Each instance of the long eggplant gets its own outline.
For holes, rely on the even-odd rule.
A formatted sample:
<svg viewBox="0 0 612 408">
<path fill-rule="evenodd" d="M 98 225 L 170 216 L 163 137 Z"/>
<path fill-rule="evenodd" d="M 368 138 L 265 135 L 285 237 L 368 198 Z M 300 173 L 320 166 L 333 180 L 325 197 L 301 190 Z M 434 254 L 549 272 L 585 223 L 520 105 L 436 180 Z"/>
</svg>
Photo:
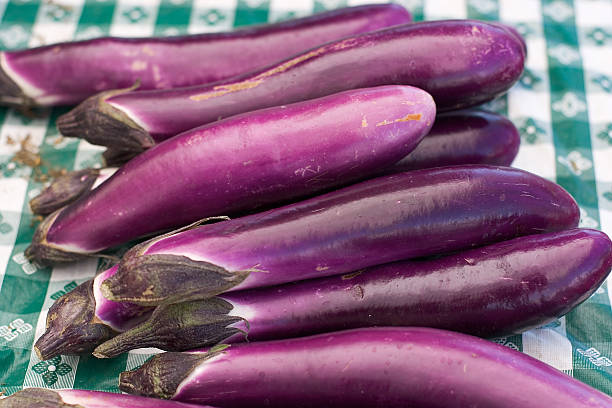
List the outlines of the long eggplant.
<svg viewBox="0 0 612 408">
<path fill-rule="evenodd" d="M 412 85 L 424 89 L 434 97 L 439 111 L 452 110 L 479 104 L 506 92 L 519 77 L 523 69 L 525 54 L 522 42 L 512 33 L 502 26 L 471 20 L 452 20 L 408 24 L 359 35 L 328 43 L 263 68 L 216 83 L 172 90 L 127 92 L 115 91 L 92 97 L 58 119 L 58 127 L 64 136 L 81 137 L 94 144 L 109 146 L 115 149 L 140 151 L 182 131 L 243 112 L 319 97 L 348 89 L 394 84 Z"/>
<path fill-rule="evenodd" d="M 158 354 L 138 369 L 122 373 L 120 377 L 120 389 L 128 393 L 159 397 L 184 402 L 219 405 L 228 408 L 288 407 L 305 408 L 332 407 L 443 408 L 453 407 L 516 408 L 566 407 L 579 408 L 608 408 L 612 406 L 612 398 L 548 365 L 529 356 L 498 344 L 463 334 L 428 328 L 372 328 L 345 331 L 302 338 L 232 345 L 226 348 L 219 347 L 206 352 Z"/>
<path fill-rule="evenodd" d="M 41 264 L 48 264 L 70 261 L 129 241 L 138 237 L 191 223 L 201 218 L 250 211 L 263 206 L 309 195 L 358 180 L 396 162 L 413 150 L 430 129 L 435 118 L 435 107 L 431 96 L 422 90 L 407 86 L 384 86 L 348 91 L 312 100 L 250 112 L 188 131 L 150 149 L 129 162 L 97 188 L 73 203 L 53 213 L 39 225 L 31 246 L 26 251 L 27 256 Z"/>
<path fill-rule="evenodd" d="M 311 47 L 347 36 L 411 22 L 411 14 L 398 4 L 377 4 L 339 9 L 289 21 L 246 28 L 231 32 L 202 34 L 160 38 L 120 38 L 106 37 L 83 41 L 67 42 L 18 51 L 5 51 L 0 53 L 0 103 L 16 106 L 46 106 L 75 104 L 101 91 L 131 87 L 137 82 L 140 89 L 165 89 L 196 85 L 222 80 L 269 64 Z"/>
<path fill-rule="evenodd" d="M 71 354 L 91 350 L 104 341 L 142 321 L 151 310 L 145 306 L 210 297 L 225 291 L 267 286 L 311 278 L 344 274 L 383 263 L 459 250 L 506 240 L 520 236 L 574 228 L 578 224 L 579 210 L 573 198 L 559 186 L 537 176 L 518 169 L 472 165 L 429 169 L 380 177 L 298 203 L 261 213 L 205 226 L 145 242 L 127 252 L 121 263 L 59 299 L 48 312 L 46 333 L 36 342 L 35 349 L 45 359 L 58 354 Z"/>
<path fill-rule="evenodd" d="M 195 405 L 183 403 L 115 393 L 74 389 L 54 390 L 39 388 L 27 388 L 8 397 L 0 400 L 0 408 L 149 408 L 153 407 L 158 408 L 213 408 L 209 406 Z"/>
<path fill-rule="evenodd" d="M 431 327 L 467 333 L 482 337 L 505 336 L 545 324 L 563 315 L 589 297 L 607 277 L 612 266 L 612 243 L 605 233 L 587 228 L 528 236 L 461 252 L 434 260 L 401 262 L 370 268 L 346 275 L 311 280 L 271 287 L 229 293 L 205 300 L 158 306 L 147 321 L 117 336 L 97 347 L 93 354 L 97 357 L 114 357 L 123 352 L 142 347 L 154 347 L 169 351 L 184 351 L 218 344 L 288 338 L 347 329 L 376 326 L 414 326 Z"/>
<path fill-rule="evenodd" d="M 487 164 L 505 166 L 510 165 L 518 152 L 520 137 L 518 131 L 511 121 L 499 114 L 480 110 L 463 110 L 444 113 L 437 115 L 433 127 L 415 149 L 393 167 L 384 169 L 385 174 L 414 169 L 467 164 Z M 75 170 L 56 179 L 44 190 L 30 201 L 30 208 L 34 214 L 47 215 L 74 201 L 94 188 L 113 174 L 117 168 Z"/>
<path fill-rule="evenodd" d="M 376 178 L 301 202 L 265 212 L 200 227 L 147 241 L 133 248 L 124 255 L 115 274 L 101 284 L 102 294 L 109 300 L 131 302 L 147 306 L 205 298 L 215 294 L 216 287 L 239 275 L 248 274 L 233 290 L 266 286 L 318 277 L 348 273 L 367 267 L 394 261 L 438 254 L 501 241 L 524 235 L 567 229 L 577 225 L 578 209 L 572 197 L 558 185 L 525 171 L 503 167 L 468 165 L 427 169 Z"/>
</svg>

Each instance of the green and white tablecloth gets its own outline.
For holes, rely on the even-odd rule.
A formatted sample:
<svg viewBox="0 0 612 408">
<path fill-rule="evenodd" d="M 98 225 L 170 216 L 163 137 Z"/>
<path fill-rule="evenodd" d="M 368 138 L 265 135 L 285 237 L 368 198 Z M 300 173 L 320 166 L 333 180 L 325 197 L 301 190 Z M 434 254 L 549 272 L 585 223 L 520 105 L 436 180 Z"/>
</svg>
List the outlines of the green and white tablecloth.
<svg viewBox="0 0 612 408">
<path fill-rule="evenodd" d="M 499 20 L 514 26 L 525 36 L 529 53 L 524 75 L 508 95 L 488 104 L 488 108 L 507 114 L 521 131 L 522 145 L 514 166 L 528 170 L 561 184 L 575 197 L 581 208 L 582 226 L 602 229 L 612 236 L 612 0 L 405 0 L 400 2 L 412 12 L 416 20 L 456 18 Z M 97 266 L 94 260 L 54 268 L 38 269 L 27 261 L 23 254 L 33 235 L 33 218 L 27 203 L 44 186 L 31 178 L 32 169 L 11 160 L 23 138 L 38 147 L 44 163 L 43 170 L 58 166 L 77 169 L 100 164 L 100 150 L 84 142 L 59 137 L 54 120 L 67 109 L 54 109 L 42 118 L 28 118 L 13 110 L 0 108 L 0 391 L 9 395 L 24 387 L 73 388 L 117 391 L 117 376 L 120 371 L 138 366 L 151 354 L 152 350 L 141 350 L 110 360 L 98 360 L 90 356 L 61 356 L 48 361 L 40 361 L 32 350 L 33 341 L 44 331 L 46 312 L 54 300 L 94 274 Z M 227 30 L 233 27 L 306 15 L 313 12 L 365 2 L 346 0 L 0 0 L 0 47 L 7 49 L 35 46 L 73 39 L 84 39 L 103 35 L 126 36 L 169 35 Z M 589 300 L 564 317 L 545 327 L 496 341 L 529 354 L 612 395 L 612 293 L 605 283 Z"/>
</svg>

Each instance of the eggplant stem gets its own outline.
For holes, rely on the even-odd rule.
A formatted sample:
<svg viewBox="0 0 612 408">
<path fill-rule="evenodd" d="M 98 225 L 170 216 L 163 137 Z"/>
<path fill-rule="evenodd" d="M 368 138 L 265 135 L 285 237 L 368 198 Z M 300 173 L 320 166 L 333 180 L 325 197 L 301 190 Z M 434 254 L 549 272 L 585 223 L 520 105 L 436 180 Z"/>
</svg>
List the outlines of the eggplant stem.
<svg viewBox="0 0 612 408">
<path fill-rule="evenodd" d="M 59 117 L 56 123 L 61 134 L 68 137 L 80 137 L 93 144 L 105 146 L 118 150 L 139 153 L 153 146 L 155 142 L 147 131 L 131 119 L 122 111 L 105 102 L 108 98 L 135 90 L 134 86 L 127 88 L 102 92 L 87 99 L 70 111 Z"/>
<path fill-rule="evenodd" d="M 222 351 L 214 351 L 209 353 L 181 353 L 171 352 L 159 354 L 143 364 L 141 367 L 134 370 L 122 372 L 119 379 L 119 390 L 137 395 L 148 396 L 165 399 L 171 399 L 181 382 L 203 361 L 208 359 Z"/>
<path fill-rule="evenodd" d="M 88 280 L 57 300 L 50 308 L 47 317 L 45 333 L 36 341 L 34 349 L 41 360 L 47 360 L 61 354 L 78 354 L 91 351 L 96 346 L 117 334 L 113 329 L 98 320 L 95 315 L 95 300 L 93 294 L 93 280 Z"/>
<path fill-rule="evenodd" d="M 248 334 L 243 330 L 229 326 L 239 321 L 244 321 L 248 329 L 249 323 L 244 318 L 227 314 L 234 308 L 231 304 L 223 299 L 215 297 L 211 299 L 158 306 L 147 320 L 139 325 L 103 343 L 94 350 L 93 355 L 99 358 L 111 358 L 130 350 L 145 347 L 154 347 L 169 351 L 184 351 L 197 348 L 213 346 L 237 333 Z"/>
<path fill-rule="evenodd" d="M 63 209 L 59 209 L 45 218 L 38 226 L 35 232 L 31 243 L 24 253 L 28 260 L 35 263 L 40 266 L 47 266 L 58 263 L 70 262 L 93 256 L 90 254 L 84 254 L 66 251 L 56 247 L 49 243 L 46 238 L 49 229 L 62 210 Z"/>
<path fill-rule="evenodd" d="M 31 209 L 34 214 L 43 215 L 48 215 L 65 206 L 75 201 L 86 193 L 90 191 L 99 174 L 99 169 L 88 168 L 82 170 L 72 171 L 57 178 L 46 188 L 38 195 L 30 200 L 29 204 Z"/>
<path fill-rule="evenodd" d="M 150 254 L 141 255 L 134 249 L 125 254 L 116 274 L 102 282 L 101 289 L 103 296 L 110 300 L 118 302 L 129 302 L 145 306 L 154 306 L 208 298 L 218 295 L 239 284 L 249 275 L 251 271 L 230 271 L 217 265 L 203 261 L 195 261 L 185 256 L 168 254 Z"/>
</svg>

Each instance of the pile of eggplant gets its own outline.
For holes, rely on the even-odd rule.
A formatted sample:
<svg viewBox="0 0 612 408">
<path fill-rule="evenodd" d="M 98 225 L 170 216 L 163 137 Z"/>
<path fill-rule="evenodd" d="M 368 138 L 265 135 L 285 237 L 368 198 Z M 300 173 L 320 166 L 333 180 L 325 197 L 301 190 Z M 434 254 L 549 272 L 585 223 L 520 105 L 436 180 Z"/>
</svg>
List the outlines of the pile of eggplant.
<svg viewBox="0 0 612 408">
<path fill-rule="evenodd" d="M 57 120 L 60 133 L 108 147 L 104 158 L 117 168 L 77 170 L 58 179 L 31 201 L 32 212 L 45 216 L 25 254 L 39 265 L 54 265 L 99 255 L 137 239 L 148 238 L 129 249 L 116 264 L 57 300 L 48 312 L 46 330 L 34 346 L 42 360 L 62 354 L 88 354 L 107 359 L 136 348 L 153 347 L 166 350 L 135 370 L 120 374 L 119 388 L 138 397 L 79 391 L 24 390 L 0 401 L 0 406 L 179 407 L 194 404 L 222 407 L 577 407 L 612 407 L 612 398 L 528 356 L 483 339 L 517 333 L 554 321 L 587 299 L 604 282 L 612 267 L 612 242 L 602 231 L 578 228 L 579 210 L 573 198 L 561 187 L 532 173 L 509 167 L 519 148 L 519 134 L 509 119 L 473 107 L 505 93 L 521 75 L 527 50 L 518 32 L 502 24 L 468 20 L 410 23 L 410 14 L 398 5 L 365 5 L 233 32 L 161 39 L 97 39 L 0 54 L 0 102 L 27 107 L 81 103 Z"/>
</svg>

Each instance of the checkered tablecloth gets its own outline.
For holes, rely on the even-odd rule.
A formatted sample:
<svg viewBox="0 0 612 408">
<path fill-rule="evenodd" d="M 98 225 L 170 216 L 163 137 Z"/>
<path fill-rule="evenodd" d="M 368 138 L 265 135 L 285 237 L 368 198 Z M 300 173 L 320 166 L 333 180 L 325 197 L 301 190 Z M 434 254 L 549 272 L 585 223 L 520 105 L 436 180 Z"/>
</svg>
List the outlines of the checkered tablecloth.
<svg viewBox="0 0 612 408">
<path fill-rule="evenodd" d="M 612 0 L 404 0 L 399 2 L 409 9 L 416 19 L 470 18 L 501 21 L 516 27 L 526 39 L 529 53 L 524 75 L 507 95 L 488 104 L 488 108 L 508 115 L 521 131 L 522 145 L 514 165 L 555 181 L 567 189 L 581 205 L 581 226 L 598 228 L 612 235 Z M 31 168 L 11 160 L 25 138 L 41 152 L 43 172 L 55 167 L 79 169 L 99 165 L 101 150 L 82 141 L 62 138 L 56 130 L 55 119 L 67 109 L 53 109 L 41 118 L 27 118 L 14 110 L 0 108 L 0 392 L 11 394 L 25 387 L 72 388 L 117 391 L 118 372 L 138 366 L 151 354 L 150 350 L 135 351 L 111 360 L 98 360 L 90 356 L 63 356 L 41 362 L 32 351 L 33 342 L 43 332 L 47 310 L 54 300 L 94 274 L 98 264 L 93 260 L 54 268 L 38 269 L 27 261 L 23 254 L 33 235 L 34 221 L 27 202 L 44 187 L 31 176 Z M 0 47 L 7 49 L 35 46 L 73 39 L 84 39 L 103 35 L 126 36 L 170 35 L 225 30 L 248 24 L 279 20 L 364 2 L 345 0 L 0 0 Z M 523 334 L 494 340 L 533 356 L 607 393 L 612 395 L 612 295 L 606 283 L 587 301 L 564 317 L 546 326 Z"/>
</svg>

